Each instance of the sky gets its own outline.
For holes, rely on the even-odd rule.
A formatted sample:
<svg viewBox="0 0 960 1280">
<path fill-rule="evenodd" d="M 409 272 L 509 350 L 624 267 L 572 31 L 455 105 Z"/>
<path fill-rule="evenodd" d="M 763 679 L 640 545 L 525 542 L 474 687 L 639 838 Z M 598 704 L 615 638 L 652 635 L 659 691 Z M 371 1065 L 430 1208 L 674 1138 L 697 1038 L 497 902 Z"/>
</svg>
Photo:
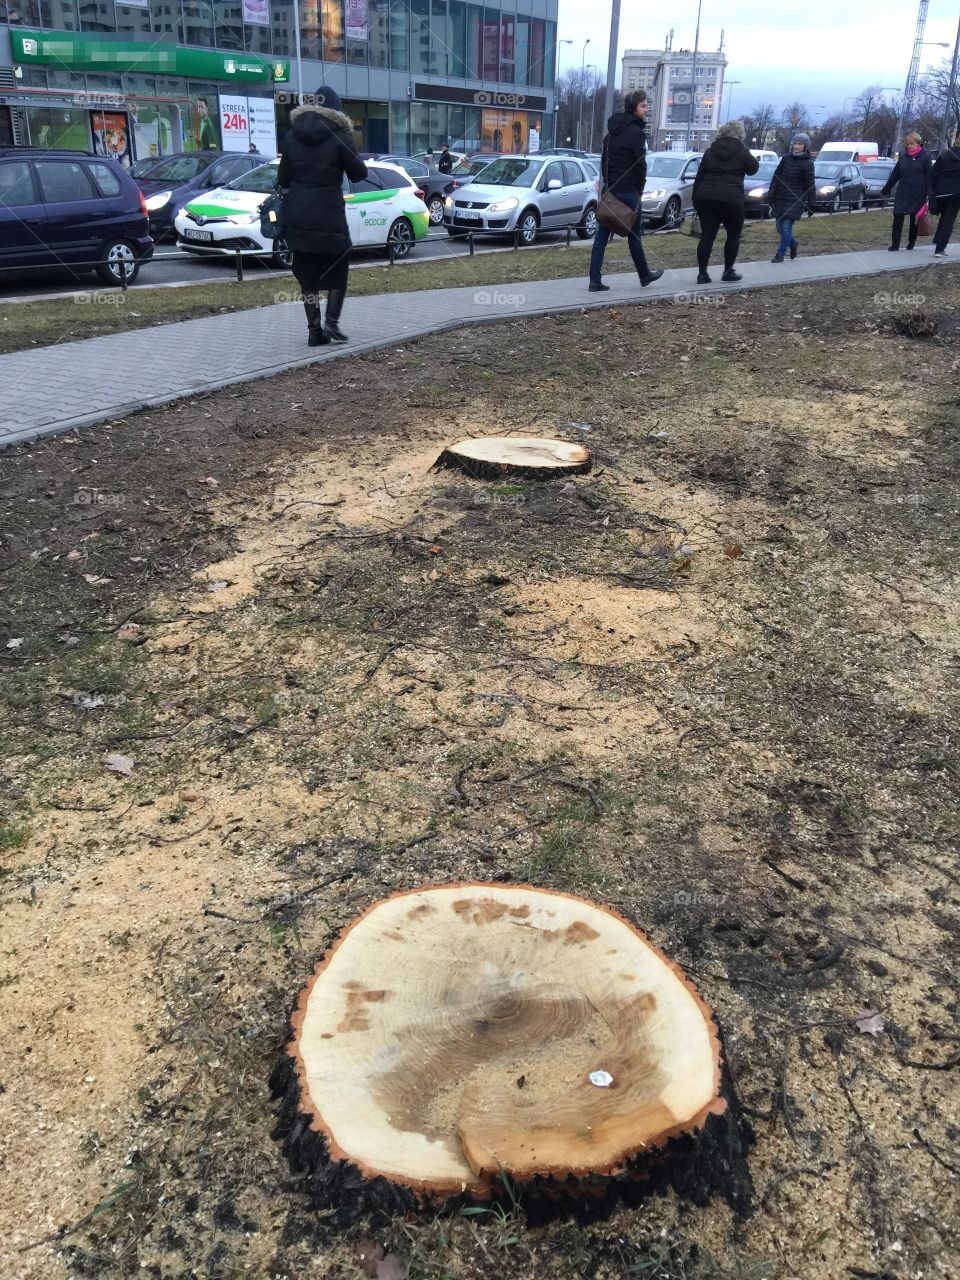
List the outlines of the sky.
<svg viewBox="0 0 960 1280">
<path fill-rule="evenodd" d="M 758 102 L 772 102 L 778 109 L 796 100 L 806 103 L 815 119 L 840 111 L 844 97 L 854 97 L 870 84 L 903 91 L 912 52 L 918 9 L 917 0 L 796 0 L 793 4 L 767 0 L 703 0 L 699 47 L 717 50 L 724 29 L 724 50 L 728 58 L 727 81 L 741 81 L 728 89 L 733 117 L 750 110 Z M 619 58 L 625 48 L 663 48 L 670 29 L 674 30 L 673 49 L 693 48 L 697 14 L 697 0 L 622 0 L 617 80 L 621 80 Z M 579 66 L 587 37 L 586 65 L 596 64 L 603 80 L 608 58 L 610 0 L 559 0 L 559 39 L 573 39 L 573 45 L 560 45 L 560 71 Z M 924 40 L 949 42 L 949 48 L 925 47 L 920 69 L 951 56 L 960 18 L 960 0 L 931 0 Z"/>
</svg>

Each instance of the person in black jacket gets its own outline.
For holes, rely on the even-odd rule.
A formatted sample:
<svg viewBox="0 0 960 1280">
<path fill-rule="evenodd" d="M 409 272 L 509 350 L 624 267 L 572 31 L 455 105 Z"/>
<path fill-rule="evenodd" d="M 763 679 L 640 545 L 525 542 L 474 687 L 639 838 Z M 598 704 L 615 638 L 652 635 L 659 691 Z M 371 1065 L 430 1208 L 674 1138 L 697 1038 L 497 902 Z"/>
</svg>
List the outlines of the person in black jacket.
<svg viewBox="0 0 960 1280">
<path fill-rule="evenodd" d="M 448 144 L 442 144 L 441 154 L 437 162 L 437 168 L 441 173 L 448 174 L 452 171 L 453 165 L 453 158 L 449 151 Z"/>
<path fill-rule="evenodd" d="M 743 278 L 734 269 L 744 222 L 744 178 L 758 171 L 759 162 L 744 145 L 744 129 L 741 121 L 731 121 L 720 126 L 717 137 L 704 154 L 695 177 L 692 196 L 694 207 L 700 220 L 701 232 L 697 253 L 699 271 L 698 284 L 711 283 L 708 269 L 710 256 L 721 225 L 726 230 L 723 281 L 736 282 Z"/>
<path fill-rule="evenodd" d="M 913 251 L 917 237 L 917 220 L 920 210 L 928 204 L 932 189 L 932 163 L 922 146 L 920 134 L 911 131 L 905 138 L 905 152 L 900 155 L 882 190 L 882 195 L 887 195 L 896 187 L 890 252 L 899 251 L 903 226 L 906 215 L 910 218 L 907 249 Z"/>
<path fill-rule="evenodd" d="M 642 243 L 641 199 L 646 179 L 646 144 L 645 119 L 650 106 L 645 91 L 636 90 L 627 94 L 624 100 L 624 110 L 611 116 L 608 122 L 608 131 L 603 144 L 602 174 L 604 186 L 622 202 L 637 211 L 637 217 L 628 239 L 628 245 L 642 285 L 648 285 L 662 276 L 663 270 L 652 271 L 646 261 Z M 598 225 L 591 253 L 589 291 L 606 291 L 610 287 L 602 283 L 602 268 L 605 251 L 612 232 Z"/>
<path fill-rule="evenodd" d="M 347 340 L 338 324 L 346 293 L 351 242 L 347 225 L 342 186 L 344 173 L 355 182 L 367 177 L 366 164 L 357 156 L 352 143 L 352 123 L 342 110 L 341 100 L 334 90 L 323 86 L 314 96 L 314 103 L 298 106 L 291 114 L 291 128 L 284 139 L 277 183 L 285 192 L 283 204 L 284 240 L 293 253 L 292 271 L 302 291 L 308 324 L 308 346 Z M 328 290 L 326 325 L 322 324 L 320 291 Z"/>
<path fill-rule="evenodd" d="M 952 147 L 943 149 L 933 165 L 931 211 L 940 214 L 934 238 L 934 258 L 943 259 L 960 210 L 960 139 L 955 139 Z"/>
<path fill-rule="evenodd" d="M 767 202 L 776 221 L 775 226 L 781 238 L 772 262 L 782 263 L 788 251 L 791 259 L 795 259 L 798 252 L 798 243 L 793 232 L 794 223 L 806 213 L 812 217 L 815 209 L 816 180 L 813 160 L 810 154 L 810 141 L 808 133 L 800 132 L 793 136 L 790 153 L 781 159 L 774 173 L 767 195 Z"/>
</svg>

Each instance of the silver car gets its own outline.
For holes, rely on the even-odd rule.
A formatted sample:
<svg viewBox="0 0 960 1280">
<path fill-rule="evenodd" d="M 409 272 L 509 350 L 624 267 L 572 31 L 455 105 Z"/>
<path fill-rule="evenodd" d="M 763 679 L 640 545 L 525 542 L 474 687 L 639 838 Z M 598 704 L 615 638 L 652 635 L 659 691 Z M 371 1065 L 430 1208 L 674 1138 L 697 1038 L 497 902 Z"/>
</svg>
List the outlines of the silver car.
<svg viewBox="0 0 960 1280">
<path fill-rule="evenodd" d="M 692 194 L 694 178 L 702 158 L 701 153 L 692 151 L 670 151 L 666 152 L 650 152 L 647 156 L 647 175 L 641 205 L 643 222 L 657 222 L 667 226 L 677 222 L 692 209 Z"/>
<path fill-rule="evenodd" d="M 539 153 L 534 155 L 507 155 L 494 160 L 468 185 L 446 197 L 443 221 L 450 236 L 461 236 L 471 231 L 509 235 L 517 231 L 520 245 L 532 245 L 540 231 L 562 230 L 572 225 L 580 239 L 591 239 L 596 232 L 597 180 L 578 158 Z"/>
</svg>

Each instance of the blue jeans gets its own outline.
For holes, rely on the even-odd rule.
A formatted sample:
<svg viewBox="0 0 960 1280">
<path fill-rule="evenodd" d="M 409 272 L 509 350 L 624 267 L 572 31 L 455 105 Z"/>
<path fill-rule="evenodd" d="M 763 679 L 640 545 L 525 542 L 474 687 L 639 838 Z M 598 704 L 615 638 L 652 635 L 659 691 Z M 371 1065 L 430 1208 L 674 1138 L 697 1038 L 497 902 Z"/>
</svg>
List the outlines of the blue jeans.
<svg viewBox="0 0 960 1280">
<path fill-rule="evenodd" d="M 780 240 L 777 252 L 779 256 L 784 257 L 789 251 L 797 243 L 793 235 L 794 219 L 784 217 L 776 220 L 776 228 L 780 235 Z"/>
<path fill-rule="evenodd" d="M 598 225 L 593 244 L 590 263 L 590 283 L 601 283 L 603 261 L 607 244 L 614 233 Z M 634 229 L 628 237 L 628 245 L 635 266 L 641 279 L 645 279 L 651 273 L 645 257 L 642 242 L 642 222 L 639 214 Z M 634 209 L 638 209 L 640 201 L 639 193 L 635 191 L 614 192 L 623 203 Z"/>
</svg>

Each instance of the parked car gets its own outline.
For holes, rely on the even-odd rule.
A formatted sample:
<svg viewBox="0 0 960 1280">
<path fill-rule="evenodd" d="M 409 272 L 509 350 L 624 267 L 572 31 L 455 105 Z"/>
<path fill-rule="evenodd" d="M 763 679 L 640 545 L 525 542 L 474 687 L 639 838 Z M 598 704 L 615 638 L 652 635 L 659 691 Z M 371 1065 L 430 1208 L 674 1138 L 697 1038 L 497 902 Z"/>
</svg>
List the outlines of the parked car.
<svg viewBox="0 0 960 1280">
<path fill-rule="evenodd" d="M 750 154 L 763 164 L 765 162 L 770 162 L 774 164 L 778 163 L 780 158 L 777 152 L 772 150 L 756 149 L 751 149 Z"/>
<path fill-rule="evenodd" d="M 175 233 L 174 215 L 192 198 L 205 192 L 226 186 L 239 177 L 264 163 L 262 155 L 228 154 L 218 151 L 176 153 L 159 160 L 136 179 L 145 199 L 150 219 L 150 233 L 156 242 Z"/>
<path fill-rule="evenodd" d="M 896 162 L 891 159 L 883 159 L 859 166 L 861 175 L 864 181 L 864 202 L 866 206 L 875 205 L 883 206 L 888 203 L 892 203 L 894 197 L 892 192 L 888 195 L 883 195 L 882 188 L 892 173 Z"/>
<path fill-rule="evenodd" d="M 700 153 L 691 151 L 681 152 L 648 152 L 647 161 L 647 175 L 641 203 L 641 214 L 644 222 L 657 222 L 665 226 L 671 225 L 692 209 L 692 192 L 694 179 L 702 157 Z"/>
<path fill-rule="evenodd" d="M 499 153 L 485 153 L 465 158 L 463 162 L 454 166 L 451 176 L 461 180 L 471 181 L 491 163 L 495 160 L 501 158 Z"/>
<path fill-rule="evenodd" d="M 815 158 L 825 163 L 858 163 L 862 161 L 868 163 L 876 160 L 879 156 L 878 144 L 862 141 L 831 141 L 823 144 Z"/>
<path fill-rule="evenodd" d="M 451 236 L 462 235 L 469 231 L 489 231 L 510 234 L 518 230 L 521 245 L 532 245 L 540 231 L 559 230 L 573 224 L 580 239 L 591 239 L 596 231 L 597 192 L 594 178 L 576 158 L 536 155 L 506 155 L 492 162 L 467 186 L 446 199 L 443 222 Z"/>
<path fill-rule="evenodd" d="M 849 208 L 862 208 L 864 203 L 865 185 L 859 166 L 851 163 L 835 163 L 816 160 L 814 168 L 816 182 L 815 205 L 836 213 L 845 205 Z"/>
<path fill-rule="evenodd" d="M 463 179 L 442 172 L 416 157 L 409 157 L 393 154 L 385 154 L 376 158 L 400 166 L 416 183 L 418 188 L 423 191 L 423 198 L 429 212 L 431 225 L 442 226 L 445 199 L 463 183 Z"/>
<path fill-rule="evenodd" d="M 757 215 L 764 218 L 769 217 L 771 212 L 771 207 L 768 200 L 769 187 L 779 162 L 761 161 L 757 174 L 744 176 L 744 210 L 746 216 Z"/>
<path fill-rule="evenodd" d="M 154 245 L 149 233 L 147 209 L 137 184 L 120 164 L 110 159 L 79 151 L 21 147 L 0 149 L 0 268 L 66 268 L 73 274 L 94 269 L 102 282 L 109 285 L 134 282 L 141 265 L 152 257 Z"/>
<path fill-rule="evenodd" d="M 271 259 L 276 266 L 290 266 L 291 254 L 284 244 L 265 238 L 261 233 L 259 207 L 276 188 L 278 160 L 261 165 L 225 186 L 191 200 L 174 217 L 179 247 L 196 255 L 233 256 L 238 250 L 244 255 Z M 383 162 L 369 163 L 367 178 L 354 183 L 344 178 L 343 189 L 349 231 L 355 248 L 381 247 L 389 253 L 391 244 L 395 258 L 407 257 L 416 241 L 426 237 L 430 219 L 419 192 L 411 178 L 397 166 Z"/>
</svg>

